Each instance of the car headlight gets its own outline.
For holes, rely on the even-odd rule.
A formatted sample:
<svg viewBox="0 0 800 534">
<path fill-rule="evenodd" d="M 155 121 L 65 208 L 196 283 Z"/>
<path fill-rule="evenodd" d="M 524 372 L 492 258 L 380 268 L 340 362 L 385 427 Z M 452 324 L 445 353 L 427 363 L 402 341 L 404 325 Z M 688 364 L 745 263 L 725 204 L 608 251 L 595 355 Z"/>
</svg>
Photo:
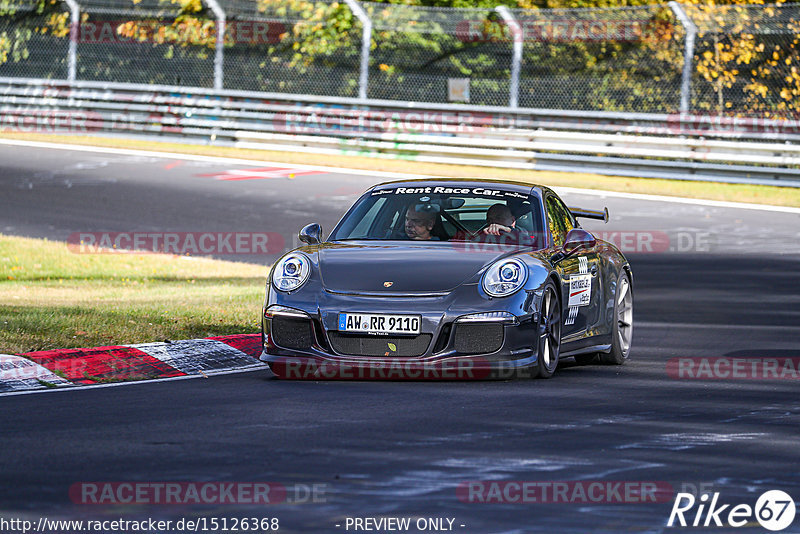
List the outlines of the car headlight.
<svg viewBox="0 0 800 534">
<path fill-rule="evenodd" d="M 308 279 L 310 272 L 310 260 L 304 255 L 297 253 L 292 253 L 283 258 L 276 264 L 273 272 L 272 281 L 275 288 L 281 291 L 291 291 L 300 287 Z"/>
<path fill-rule="evenodd" d="M 486 293 L 493 297 L 504 297 L 512 294 L 521 288 L 527 280 L 528 272 L 527 268 L 519 259 L 505 259 L 496 262 L 488 268 L 483 277 L 482 282 L 483 288 Z"/>
</svg>

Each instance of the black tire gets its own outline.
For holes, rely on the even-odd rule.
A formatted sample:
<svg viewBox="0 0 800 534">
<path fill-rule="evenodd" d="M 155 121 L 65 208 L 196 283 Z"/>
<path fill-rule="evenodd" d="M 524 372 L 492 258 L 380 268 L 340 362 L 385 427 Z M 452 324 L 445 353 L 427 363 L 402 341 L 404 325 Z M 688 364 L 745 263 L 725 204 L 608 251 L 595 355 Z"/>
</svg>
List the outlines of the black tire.
<svg viewBox="0 0 800 534">
<path fill-rule="evenodd" d="M 633 293 L 628 274 L 623 271 L 619 276 L 617 281 L 614 302 L 611 351 L 607 353 L 599 353 L 600 362 L 607 365 L 620 365 L 625 363 L 629 357 L 633 331 Z"/>
<path fill-rule="evenodd" d="M 558 365 L 561 340 L 561 324 L 562 320 L 560 303 L 555 284 L 550 279 L 545 286 L 536 330 L 538 355 L 537 378 L 548 378 L 552 377 Z"/>
</svg>

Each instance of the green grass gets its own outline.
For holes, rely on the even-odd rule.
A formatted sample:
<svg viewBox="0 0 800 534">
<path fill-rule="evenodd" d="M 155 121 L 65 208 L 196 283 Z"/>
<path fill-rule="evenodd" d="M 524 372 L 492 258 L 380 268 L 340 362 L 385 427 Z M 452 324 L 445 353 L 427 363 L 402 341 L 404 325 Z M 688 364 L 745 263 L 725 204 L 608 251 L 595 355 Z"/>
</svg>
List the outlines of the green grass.
<svg viewBox="0 0 800 534">
<path fill-rule="evenodd" d="M 0 138 L 63 143 L 217 156 L 277 162 L 338 167 L 451 177 L 501 178 L 553 186 L 563 186 L 636 193 L 796 207 L 800 207 L 800 188 L 706 182 L 608 176 L 585 173 L 519 170 L 462 165 L 438 164 L 386 159 L 363 156 L 318 155 L 303 153 L 268 151 L 171 143 L 156 143 L 151 141 L 57 135 L 14 133 L 3 132 Z"/>
<path fill-rule="evenodd" d="M 85 347 L 195 338 L 257 332 L 267 266 L 156 254 L 79 254 L 69 251 L 65 243 L 0 235 L 0 353 L 16 353 L 59 348 Z"/>
</svg>

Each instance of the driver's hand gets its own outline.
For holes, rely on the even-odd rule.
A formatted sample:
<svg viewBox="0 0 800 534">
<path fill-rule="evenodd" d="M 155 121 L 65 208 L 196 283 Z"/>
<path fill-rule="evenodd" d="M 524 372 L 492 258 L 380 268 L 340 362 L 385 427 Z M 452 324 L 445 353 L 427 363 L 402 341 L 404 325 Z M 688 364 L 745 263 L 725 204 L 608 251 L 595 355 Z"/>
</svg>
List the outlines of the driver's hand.
<svg viewBox="0 0 800 534">
<path fill-rule="evenodd" d="M 509 233 L 513 230 L 510 227 L 496 223 L 492 223 L 483 230 L 483 234 L 498 236 L 502 233 Z"/>
</svg>

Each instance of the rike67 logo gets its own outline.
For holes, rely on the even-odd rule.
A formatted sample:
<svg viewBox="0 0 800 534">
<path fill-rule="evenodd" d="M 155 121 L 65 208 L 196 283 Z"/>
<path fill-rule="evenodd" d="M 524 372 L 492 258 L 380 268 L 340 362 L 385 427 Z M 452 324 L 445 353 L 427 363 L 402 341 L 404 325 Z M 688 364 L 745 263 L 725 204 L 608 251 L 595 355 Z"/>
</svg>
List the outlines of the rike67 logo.
<svg viewBox="0 0 800 534">
<path fill-rule="evenodd" d="M 720 494 L 716 492 L 711 495 L 704 493 L 697 500 L 692 493 L 677 493 L 667 525 L 669 527 L 720 527 L 727 526 L 737 528 L 754 525 L 754 520 L 764 528 L 771 531 L 781 531 L 790 526 L 794 520 L 796 512 L 795 503 L 790 495 L 780 490 L 770 490 L 762 494 L 756 502 L 755 507 L 745 504 L 718 504 Z"/>
</svg>

